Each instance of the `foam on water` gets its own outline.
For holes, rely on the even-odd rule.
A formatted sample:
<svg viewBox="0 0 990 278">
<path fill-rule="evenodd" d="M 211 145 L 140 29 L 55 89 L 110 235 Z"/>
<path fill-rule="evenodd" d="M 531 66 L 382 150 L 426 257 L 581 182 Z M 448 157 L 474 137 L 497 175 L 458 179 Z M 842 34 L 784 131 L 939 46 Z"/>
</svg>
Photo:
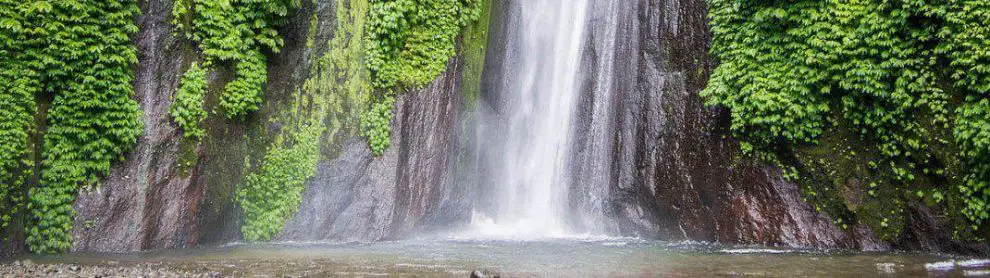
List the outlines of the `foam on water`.
<svg viewBox="0 0 990 278">
<path fill-rule="evenodd" d="M 783 254 L 795 252 L 797 250 L 791 250 L 769 249 L 744 248 L 746 249 L 724 249 L 720 250 L 721 253 L 732 254 Z"/>
<path fill-rule="evenodd" d="M 546 229 L 546 226 L 532 225 L 531 219 L 522 219 L 515 221 L 497 223 L 495 220 L 475 211 L 472 215 L 471 225 L 466 229 L 448 236 L 444 239 L 459 241 L 527 241 L 531 242 L 542 241 L 557 241 L 562 240 L 580 242 L 601 242 L 605 244 L 627 244 L 631 242 L 648 242 L 640 238 L 634 237 L 609 236 L 603 234 L 587 233 L 573 233 L 561 228 Z"/>
<path fill-rule="evenodd" d="M 945 261 L 930 263 L 926 263 L 924 266 L 926 270 L 931 271 L 947 271 L 952 270 L 955 266 L 955 261 L 953 260 L 949 260 Z"/>
</svg>

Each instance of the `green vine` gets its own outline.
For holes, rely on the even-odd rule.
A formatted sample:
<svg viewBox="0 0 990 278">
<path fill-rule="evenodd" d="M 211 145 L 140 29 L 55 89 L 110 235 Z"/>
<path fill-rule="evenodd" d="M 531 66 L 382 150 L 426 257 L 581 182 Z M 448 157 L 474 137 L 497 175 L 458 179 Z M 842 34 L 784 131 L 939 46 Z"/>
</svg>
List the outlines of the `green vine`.
<svg viewBox="0 0 990 278">
<path fill-rule="evenodd" d="M 367 138 L 369 146 L 375 156 L 379 156 L 383 154 L 390 144 L 390 134 L 391 130 L 390 126 L 393 115 L 392 110 L 394 106 L 394 97 L 388 96 L 383 101 L 371 104 L 372 108 L 361 115 L 361 120 L 362 130 L 361 135 Z"/>
<path fill-rule="evenodd" d="M 179 126 L 186 138 L 202 138 L 205 134 L 202 124 L 207 115 L 204 106 L 204 97 L 206 90 L 206 71 L 194 63 L 188 71 L 183 76 L 180 82 L 181 86 L 178 90 L 172 103 L 169 112 L 173 119 Z"/>
<path fill-rule="evenodd" d="M 107 174 L 111 165 L 136 143 L 143 127 L 139 106 L 131 97 L 133 91 L 131 67 L 137 62 L 136 50 L 129 36 L 138 31 L 134 21 L 140 11 L 135 1 L 35 1 L 31 2 L 1 1 L 0 6 L 0 39 L 4 40 L 4 65 L 2 75 L 6 81 L 3 86 L 0 135 L 4 137 L 0 163 L 5 195 L 13 188 L 20 188 L 32 162 L 24 161 L 35 111 L 34 95 L 53 95 L 54 99 L 47 113 L 47 125 L 42 152 L 41 177 L 37 187 L 30 189 L 27 205 L 30 212 L 27 231 L 27 244 L 31 251 L 38 253 L 56 253 L 68 250 L 72 245 L 73 204 L 78 186 L 95 186 L 101 177 Z M 3 196 L 0 202 L 18 202 L 19 197 Z M 4 213 L 5 223 L 10 221 L 10 214 Z"/>
<path fill-rule="evenodd" d="M 954 138 L 970 171 L 966 176 L 964 184 L 959 186 L 960 192 L 965 196 L 964 200 L 965 206 L 963 211 L 973 223 L 979 223 L 990 219 L 990 2 L 979 0 L 950 0 L 938 12 L 943 15 L 947 23 L 939 32 L 945 43 L 939 45 L 938 52 L 948 57 L 952 76 L 957 87 L 968 88 L 969 93 L 964 97 L 963 103 L 956 111 L 955 128 L 953 132 Z"/>
<path fill-rule="evenodd" d="M 269 240 L 274 238 L 281 230 L 286 220 L 295 214 L 302 199 L 301 193 L 306 180 L 314 175 L 316 171 L 316 164 L 320 156 L 319 142 L 324 127 L 319 124 L 306 126 L 295 132 L 289 143 L 282 140 L 276 142 L 274 148 L 270 150 L 264 159 L 264 163 L 257 172 L 249 174 L 245 179 L 245 183 L 238 191 L 238 198 L 246 220 L 241 229 L 245 240 L 251 241 Z"/>
<path fill-rule="evenodd" d="M 26 63 L 33 53 L 27 52 L 25 45 L 32 44 L 26 36 L 27 31 L 21 23 L 24 19 L 22 12 L 17 8 L 19 1 L 1 0 L 0 5 L 0 52 L 0 57 L 7 57 L 0 60 L 0 81 L 0 240 L 4 239 L 2 233 L 13 222 L 13 218 L 23 205 L 23 194 L 21 190 L 26 180 L 31 174 L 30 169 L 31 161 L 27 160 L 30 136 L 34 125 L 34 116 L 36 108 L 35 95 L 41 88 L 38 73 L 31 65 Z"/>
<path fill-rule="evenodd" d="M 966 177 L 965 185 L 959 185 L 959 190 L 964 195 L 965 206 L 963 211 L 970 220 L 976 223 L 990 219 L 990 99 L 986 98 L 975 100 L 973 96 L 957 110 L 955 137 L 971 170 Z"/>
<path fill-rule="evenodd" d="M 366 43 L 366 67 L 370 71 L 373 88 L 385 93 L 375 104 L 371 105 L 362 120 L 363 134 L 367 137 L 370 148 L 377 155 L 382 154 L 389 144 L 391 113 L 392 106 L 389 102 L 393 101 L 394 92 L 403 87 L 418 88 L 426 86 L 445 70 L 448 59 L 456 54 L 456 40 L 462 29 L 478 19 L 482 12 L 481 0 L 371 0 L 367 24 Z"/>
<path fill-rule="evenodd" d="M 720 63 L 713 73 L 709 85 L 702 93 L 708 105 L 727 107 L 730 111 L 732 135 L 741 141 L 742 152 L 790 169 L 780 158 L 780 154 L 799 146 L 817 145 L 824 133 L 842 129 L 852 130 L 878 154 L 869 161 L 871 174 L 886 177 L 868 187 L 872 196 L 877 183 L 894 188 L 893 192 L 912 191 L 916 187 L 936 181 L 951 182 L 955 180 L 948 169 L 955 159 L 941 154 L 955 147 L 940 131 L 950 130 L 970 167 L 969 182 L 959 186 L 958 196 L 967 204 L 969 218 L 978 224 L 987 217 L 989 191 L 983 171 L 990 162 L 986 151 L 989 125 L 985 105 L 988 83 L 988 10 L 986 1 L 953 0 L 932 2 L 923 0 L 873 1 L 754 1 L 710 0 L 709 16 L 713 36 L 711 53 Z M 918 194 L 903 194 L 900 198 L 926 197 L 919 187 Z M 885 208 L 883 214 L 900 214 L 904 209 Z M 953 99 L 966 99 L 954 113 Z M 936 189 L 933 199 L 944 200 L 946 195 Z M 853 152 L 849 157 L 860 157 Z"/>
<path fill-rule="evenodd" d="M 300 91 L 294 95 L 293 103 L 273 120 L 283 121 L 286 127 L 278 134 L 274 143 L 268 151 L 260 167 L 246 176 L 245 182 L 238 190 L 238 199 L 245 216 L 245 222 L 241 228 L 242 234 L 246 240 L 253 241 L 271 240 L 277 236 L 284 226 L 286 221 L 296 213 L 302 199 L 301 195 L 307 180 L 315 175 L 322 147 L 343 136 L 353 136 L 356 129 L 348 124 L 357 122 L 357 114 L 366 104 L 370 87 L 366 71 L 362 64 L 364 21 L 367 15 L 368 0 L 337 0 L 336 11 L 336 25 L 326 53 L 314 61 L 310 78 L 305 81 Z"/>
<path fill-rule="evenodd" d="M 209 68 L 222 63 L 230 63 L 234 66 L 236 78 L 225 86 L 220 105 L 228 118 L 243 118 L 260 107 L 267 75 L 265 58 L 262 52 L 263 48 L 277 53 L 284 43 L 276 29 L 279 25 L 283 24 L 290 10 L 300 5 L 298 0 L 180 0 L 175 3 L 172 10 L 173 22 L 180 34 L 197 43 L 205 58 L 204 67 Z"/>
<path fill-rule="evenodd" d="M 247 54 L 243 60 L 239 61 L 235 67 L 235 73 L 238 77 L 226 85 L 220 101 L 220 107 L 226 111 L 228 117 L 235 118 L 243 118 L 250 112 L 258 110 L 262 101 L 263 92 L 263 88 L 267 80 L 267 72 L 265 58 L 260 52 L 253 51 L 252 54 Z"/>
</svg>

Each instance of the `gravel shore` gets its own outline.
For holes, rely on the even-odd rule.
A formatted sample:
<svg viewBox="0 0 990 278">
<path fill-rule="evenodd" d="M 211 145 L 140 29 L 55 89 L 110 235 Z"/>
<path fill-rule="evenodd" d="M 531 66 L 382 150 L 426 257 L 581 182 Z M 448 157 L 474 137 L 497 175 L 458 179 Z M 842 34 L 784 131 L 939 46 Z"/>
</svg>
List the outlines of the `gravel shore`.
<svg viewBox="0 0 990 278">
<path fill-rule="evenodd" d="M 163 264 L 149 264 L 117 265 L 111 262 L 106 265 L 95 266 L 71 264 L 38 264 L 28 260 L 0 264 L 0 277 L 6 278 L 11 277 L 222 277 L 221 272 L 211 271 L 207 269 L 197 270 L 180 269 Z"/>
<path fill-rule="evenodd" d="M 396 264 L 385 266 L 373 264 L 343 264 L 338 262 L 323 260 L 221 260 L 183 261 L 139 262 L 97 261 L 86 263 L 33 261 L 28 259 L 0 263 L 0 278 L 15 277 L 185 277 L 333 277 L 341 276 L 350 277 L 386 276 L 447 277 L 499 277 L 498 273 L 487 270 L 448 269 L 443 267 Z"/>
</svg>

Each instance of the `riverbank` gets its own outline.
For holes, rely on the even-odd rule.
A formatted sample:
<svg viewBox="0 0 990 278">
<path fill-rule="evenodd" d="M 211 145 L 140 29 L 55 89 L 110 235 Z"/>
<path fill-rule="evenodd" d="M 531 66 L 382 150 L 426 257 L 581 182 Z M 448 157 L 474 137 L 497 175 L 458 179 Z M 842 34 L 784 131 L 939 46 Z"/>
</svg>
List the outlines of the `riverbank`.
<svg viewBox="0 0 990 278">
<path fill-rule="evenodd" d="M 405 268 L 399 267 L 387 269 L 372 266 L 350 265 L 324 260 L 248 260 L 212 260 L 194 261 L 164 260 L 156 262 L 133 262 L 105 261 L 81 263 L 35 262 L 29 259 L 0 263 L 0 278 L 15 277 L 210 277 L 317 277 L 340 276 L 442 276 L 473 277 L 471 272 L 464 271 L 452 272 L 437 268 Z M 498 277 L 496 276 L 479 276 L 483 277 Z M 494 272 L 483 272 L 489 274 Z"/>
<path fill-rule="evenodd" d="M 181 269 L 162 263 L 152 263 L 128 265 L 124 265 L 109 262 L 105 265 L 84 265 L 55 263 L 57 264 L 39 264 L 27 259 L 0 264 L 0 277 L 222 277 L 221 273 L 206 268 L 198 269 Z"/>
</svg>

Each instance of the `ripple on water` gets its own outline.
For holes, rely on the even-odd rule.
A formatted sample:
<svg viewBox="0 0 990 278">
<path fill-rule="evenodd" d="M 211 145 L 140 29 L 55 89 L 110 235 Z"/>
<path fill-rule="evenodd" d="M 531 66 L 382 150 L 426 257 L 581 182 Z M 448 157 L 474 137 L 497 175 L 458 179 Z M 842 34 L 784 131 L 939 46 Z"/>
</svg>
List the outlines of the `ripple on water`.
<svg viewBox="0 0 990 278">
<path fill-rule="evenodd" d="M 781 254 L 792 253 L 796 251 L 794 250 L 769 249 L 748 248 L 742 249 L 723 249 L 718 252 L 729 254 Z"/>
<path fill-rule="evenodd" d="M 957 261 L 955 265 L 966 268 L 971 267 L 977 267 L 990 266 L 990 259 L 970 259 L 968 260 Z"/>
<path fill-rule="evenodd" d="M 905 266 L 901 264 L 891 263 L 877 263 L 876 265 L 878 272 L 882 273 L 883 274 L 893 274 L 904 267 Z"/>
<path fill-rule="evenodd" d="M 948 261 L 943 261 L 931 263 L 927 263 L 924 265 L 925 269 L 929 271 L 929 272 L 946 271 L 951 271 L 955 266 L 955 261 L 953 260 L 946 260 Z"/>
</svg>

